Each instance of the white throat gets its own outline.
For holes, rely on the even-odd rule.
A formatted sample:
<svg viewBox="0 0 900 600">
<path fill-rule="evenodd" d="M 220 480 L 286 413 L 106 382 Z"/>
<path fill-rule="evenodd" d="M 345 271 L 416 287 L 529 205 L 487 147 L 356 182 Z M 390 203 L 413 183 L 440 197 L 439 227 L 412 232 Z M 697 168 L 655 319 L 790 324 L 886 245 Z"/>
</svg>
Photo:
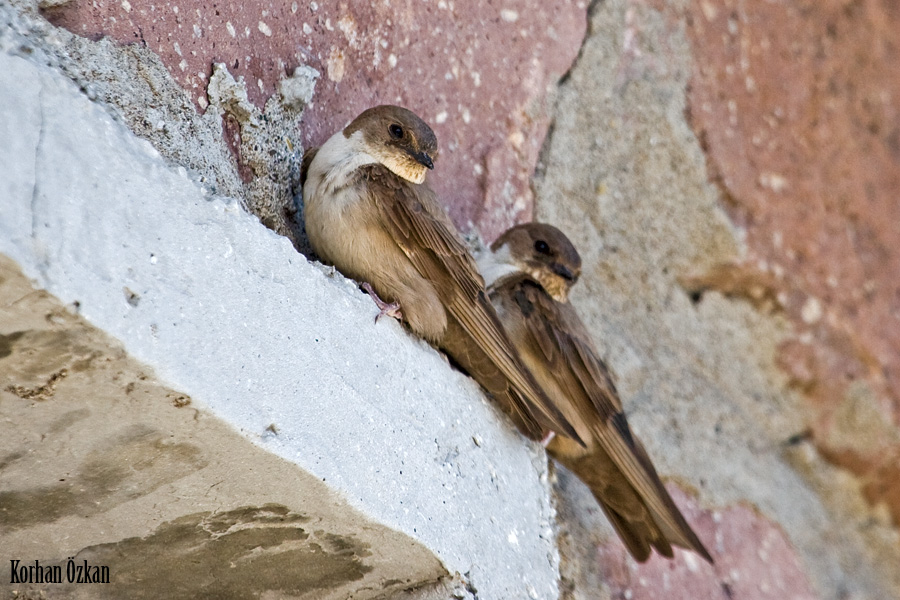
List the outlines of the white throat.
<svg viewBox="0 0 900 600">
<path fill-rule="evenodd" d="M 520 273 L 521 269 L 513 264 L 508 245 L 505 244 L 495 251 L 485 250 L 477 257 L 477 263 L 485 282 L 485 286 L 489 289 L 493 287 L 506 277 Z"/>
<path fill-rule="evenodd" d="M 308 179 L 315 178 L 314 186 L 324 183 L 329 190 L 339 189 L 350 183 L 352 174 L 359 168 L 365 165 L 378 163 L 383 165 L 396 175 L 415 184 L 421 184 L 425 179 L 427 168 L 411 159 L 405 160 L 393 153 L 370 147 L 365 141 L 361 130 L 357 130 L 347 138 L 342 131 L 337 132 L 322 145 L 310 167 Z"/>
<path fill-rule="evenodd" d="M 342 131 L 338 131 L 320 147 L 310 167 L 308 179 L 316 178 L 320 180 L 315 182 L 316 188 L 320 182 L 332 189 L 338 189 L 348 184 L 352 175 L 359 167 L 379 162 L 366 151 L 362 131 L 356 131 L 349 138 L 344 135 Z"/>
</svg>

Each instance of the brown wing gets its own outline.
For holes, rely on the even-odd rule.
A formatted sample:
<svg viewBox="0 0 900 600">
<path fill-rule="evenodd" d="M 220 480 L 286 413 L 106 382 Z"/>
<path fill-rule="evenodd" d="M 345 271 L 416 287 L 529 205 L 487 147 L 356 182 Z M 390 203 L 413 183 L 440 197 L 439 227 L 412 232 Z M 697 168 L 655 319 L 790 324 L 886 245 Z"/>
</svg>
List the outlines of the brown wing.
<svg viewBox="0 0 900 600">
<path fill-rule="evenodd" d="M 510 397 L 521 406 L 514 406 L 532 437 L 540 436 L 543 428 L 567 434 L 580 441 L 573 427 L 548 399 L 523 364 L 486 297 L 483 280 L 472 257 L 457 235 L 454 227 L 438 203 L 432 191 L 425 185 L 411 185 L 380 165 L 369 165 L 361 169 L 374 204 L 378 207 L 382 223 L 390 232 L 393 238 L 422 276 L 435 283 L 435 288 L 451 318 L 451 328 L 458 326 L 459 330 L 469 337 L 479 351 L 479 357 L 491 361 L 495 371 L 499 371 L 512 388 Z M 453 347 L 447 351 L 464 366 L 465 357 L 453 355 Z M 492 367 L 467 360 L 474 369 Z"/>
<path fill-rule="evenodd" d="M 503 302 L 504 323 L 526 363 L 547 392 L 584 436 L 587 430 L 596 444 L 590 453 L 575 451 L 562 456 L 561 461 L 575 471 L 592 489 L 620 535 L 638 560 L 646 559 L 651 544 L 663 555 L 672 556 L 669 542 L 693 550 L 711 562 L 711 557 L 690 527 L 664 487 L 642 444 L 632 433 L 623 412 L 621 402 L 608 370 L 597 354 L 582 322 L 571 305 L 556 302 L 537 284 L 524 276 L 501 286 L 492 296 L 495 302 Z M 521 322 L 517 325 L 509 322 L 513 317 Z"/>
</svg>

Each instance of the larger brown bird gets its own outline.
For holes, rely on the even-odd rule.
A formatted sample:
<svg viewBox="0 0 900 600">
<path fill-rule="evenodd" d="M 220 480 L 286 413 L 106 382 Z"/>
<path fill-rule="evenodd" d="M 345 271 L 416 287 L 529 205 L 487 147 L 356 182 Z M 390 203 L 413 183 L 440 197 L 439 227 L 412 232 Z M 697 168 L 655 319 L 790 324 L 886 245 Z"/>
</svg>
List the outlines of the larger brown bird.
<svg viewBox="0 0 900 600">
<path fill-rule="evenodd" d="M 551 225 L 532 223 L 509 229 L 478 259 L 492 300 L 505 328 L 518 349 L 523 360 L 545 391 L 573 425 L 586 446 L 577 443 L 561 432 L 547 446 L 548 452 L 586 483 L 633 557 L 642 562 L 648 559 L 652 548 L 666 557 L 673 557 L 672 545 L 693 550 L 711 563 L 712 559 L 664 487 L 643 446 L 631 431 L 624 415 L 621 401 L 606 366 L 600 358 L 582 322 L 568 300 L 568 292 L 580 275 L 581 259 L 575 248 L 562 232 Z"/>
<path fill-rule="evenodd" d="M 306 152 L 302 173 L 306 230 L 311 246 L 321 259 L 348 276 L 368 285 L 383 312 L 400 316 L 412 331 L 444 351 L 497 399 L 525 434 L 537 439 L 545 429 L 563 432 L 578 440 L 574 428 L 548 399 L 524 365 L 502 327 L 488 299 L 476 264 L 424 179 L 437 156 L 437 140 L 431 128 L 411 111 L 398 106 L 380 106 L 366 110 L 319 148 Z"/>
</svg>

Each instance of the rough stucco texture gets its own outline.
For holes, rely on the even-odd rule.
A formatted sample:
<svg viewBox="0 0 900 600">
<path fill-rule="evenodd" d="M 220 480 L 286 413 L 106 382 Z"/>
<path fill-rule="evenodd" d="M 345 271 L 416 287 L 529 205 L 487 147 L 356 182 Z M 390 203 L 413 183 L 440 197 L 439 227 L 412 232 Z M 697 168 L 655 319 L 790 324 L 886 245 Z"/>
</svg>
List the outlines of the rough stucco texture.
<svg viewBox="0 0 900 600">
<path fill-rule="evenodd" d="M 567 598 L 774 598 L 873 599 L 898 597 L 898 412 L 898 187 L 898 14 L 889 1 L 772 3 L 713 0 L 608 0 L 592 3 L 584 40 L 586 5 L 570 2 L 406 2 L 187 4 L 72 2 L 43 14 L 81 35 L 145 44 L 204 108 L 213 61 L 246 79 L 250 100 L 260 107 L 295 66 L 309 64 L 321 73 L 312 102 L 300 119 L 301 138 L 316 145 L 364 107 L 381 102 L 406 103 L 434 125 L 443 148 L 433 180 L 461 229 L 476 228 L 488 241 L 511 222 L 531 217 L 530 175 L 537 161 L 535 215 L 563 227 L 581 249 L 586 269 L 573 297 L 616 375 L 630 421 L 718 561 L 712 568 L 687 557 L 637 566 L 627 560 L 589 493 L 563 469 L 558 477 L 562 593 Z M 581 50 L 563 82 L 544 98 Z"/>
<path fill-rule="evenodd" d="M 566 230 L 583 257 L 582 278 L 571 295 L 617 377 L 628 419 L 662 473 L 693 494 L 676 494 L 717 561 L 713 568 L 682 554 L 674 562 L 634 565 L 617 558 L 618 541 L 606 542 L 599 533 L 608 527 L 585 488 L 563 476 L 560 499 L 563 585 L 567 600 L 595 598 L 598 587 L 616 598 L 871 598 L 898 597 L 898 537 L 887 520 L 857 503 L 858 485 L 836 474 L 802 436 L 807 426 L 803 397 L 792 391 L 776 359 L 779 346 L 790 333 L 789 323 L 752 303 L 715 291 L 696 293 L 681 284 L 690 274 L 714 272 L 720 265 L 740 262 L 747 252 L 741 234 L 721 208 L 719 189 L 710 182 L 702 147 L 686 119 L 686 90 L 694 69 L 686 23 L 641 2 L 608 0 L 591 6 L 588 35 L 576 64 L 559 88 L 553 122 L 535 178 L 537 216 Z"/>
<path fill-rule="evenodd" d="M 25 273 L 89 321 L 118 338 L 132 356 L 151 366 L 159 376 L 271 454 L 287 459 L 327 485 L 368 518 L 420 542 L 453 574 L 458 573 L 487 598 L 555 598 L 557 565 L 545 455 L 518 435 L 469 378 L 452 369 L 445 358 L 391 320 L 373 321 L 378 308 L 352 282 L 298 254 L 288 240 L 269 231 L 232 199 L 213 196 L 173 166 L 57 71 L 42 64 L 40 53 L 11 31 L 0 29 L 0 134 L 0 150 L 0 251 L 18 261 Z M 4 469 L 2 491 L 39 491 L 49 482 L 8 478 Z M 1 563 L 25 553 L 0 541 Z M 188 528 L 205 518 L 191 508 Z M 139 505 L 136 514 L 155 513 L 155 507 Z M 34 382 L 12 380 L 10 385 L 34 388 Z M 17 402 L 16 394 L 4 393 L 0 402 Z M 77 481 L 96 495 L 89 477 Z M 188 493 L 179 504 L 193 506 Z M 253 499 L 236 506 L 265 504 Z M 90 438 L 91 428 L 78 430 Z"/>
<path fill-rule="evenodd" d="M 224 62 L 235 76 L 244 76 L 250 100 L 260 107 L 276 89 L 279 81 L 299 65 L 310 65 L 322 73 L 313 103 L 305 112 L 301 126 L 307 145 L 318 145 L 368 106 L 385 103 L 402 104 L 416 111 L 435 127 L 441 150 L 440 167 L 431 181 L 446 200 L 456 224 L 467 230 L 476 225 L 489 239 L 497 236 L 516 219 L 530 219 L 532 203 L 529 179 L 549 122 L 544 100 L 548 87 L 566 72 L 576 55 L 584 33 L 586 2 L 569 0 L 536 3 L 520 0 L 479 2 L 402 0 L 333 2 L 248 2 L 232 3 L 184 0 L 177 2 L 72 2 L 45 12 L 51 21 L 85 37 L 109 36 L 121 42 L 142 44 L 157 54 L 201 108 L 207 106 L 206 89 L 213 62 Z"/>
<path fill-rule="evenodd" d="M 711 173 L 723 190 L 729 215 L 746 231 L 748 250 L 744 268 L 764 273 L 794 326 L 794 335 L 783 343 L 779 360 L 797 386 L 807 393 L 810 431 L 820 451 L 861 478 L 869 502 L 886 504 L 896 524 L 900 524 L 900 263 L 900 17 L 898 4 L 889 0 L 774 2 L 701 1 L 691 2 L 684 12 L 694 60 L 689 98 L 691 122 L 704 144 Z"/>
</svg>

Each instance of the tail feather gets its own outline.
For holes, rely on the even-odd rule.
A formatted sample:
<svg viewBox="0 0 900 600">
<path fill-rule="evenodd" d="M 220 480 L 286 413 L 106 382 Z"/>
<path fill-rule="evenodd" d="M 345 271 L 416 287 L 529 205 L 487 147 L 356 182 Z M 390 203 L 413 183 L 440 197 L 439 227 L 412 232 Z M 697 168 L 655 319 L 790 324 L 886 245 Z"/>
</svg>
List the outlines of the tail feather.
<svg viewBox="0 0 900 600">
<path fill-rule="evenodd" d="M 641 562 L 648 560 L 651 553 L 651 547 L 661 555 L 667 558 L 673 558 L 674 554 L 671 544 L 657 527 L 651 525 L 640 528 L 634 527 L 635 523 L 629 521 L 624 517 L 615 512 L 601 500 L 597 498 L 599 504 L 618 535 L 636 561 Z"/>
<path fill-rule="evenodd" d="M 661 556 L 673 558 L 673 546 L 678 546 L 695 552 L 712 564 L 713 559 L 685 519 L 653 469 L 653 477 L 658 483 L 652 490 L 658 497 L 656 502 L 648 502 L 618 469 L 616 465 L 604 451 L 596 446 L 586 453 L 572 442 L 561 441 L 557 444 L 557 438 L 547 447 L 551 454 L 587 485 L 632 556 L 639 562 L 647 561 L 654 548 Z M 653 506 L 664 506 L 664 514 L 659 514 Z"/>
</svg>

